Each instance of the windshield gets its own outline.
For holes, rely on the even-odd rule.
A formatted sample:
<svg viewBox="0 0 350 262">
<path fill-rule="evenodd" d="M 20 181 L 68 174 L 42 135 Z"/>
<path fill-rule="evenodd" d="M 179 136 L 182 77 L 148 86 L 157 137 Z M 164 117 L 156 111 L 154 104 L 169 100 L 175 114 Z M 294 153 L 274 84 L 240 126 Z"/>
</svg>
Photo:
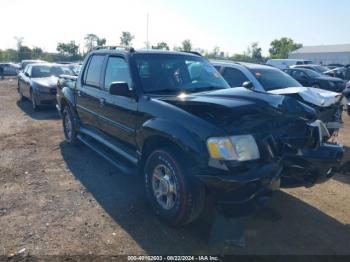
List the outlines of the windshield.
<svg viewBox="0 0 350 262">
<path fill-rule="evenodd" d="M 74 75 L 73 71 L 67 66 L 54 66 L 46 65 L 42 65 L 40 66 L 33 66 L 32 69 L 32 78 L 39 78 L 53 76 L 58 76 L 62 74 Z"/>
<path fill-rule="evenodd" d="M 314 66 L 314 68 L 317 72 L 321 73 L 331 70 L 329 68 L 322 66 Z"/>
<path fill-rule="evenodd" d="M 322 77 L 322 75 L 315 71 L 308 69 L 304 69 L 303 71 L 310 77 L 314 78 L 321 77 Z"/>
<path fill-rule="evenodd" d="M 185 55 L 163 54 L 136 54 L 135 57 L 139 77 L 145 93 L 164 94 L 176 94 L 182 92 L 200 92 L 209 90 L 230 88 L 226 81 L 222 77 L 216 69 L 206 60 L 200 57 Z"/>
<path fill-rule="evenodd" d="M 256 78 L 266 91 L 270 91 L 273 90 L 286 88 L 291 87 L 301 87 L 302 85 L 290 76 L 287 74 L 279 70 L 271 69 L 250 69 L 250 70 Z"/>
</svg>

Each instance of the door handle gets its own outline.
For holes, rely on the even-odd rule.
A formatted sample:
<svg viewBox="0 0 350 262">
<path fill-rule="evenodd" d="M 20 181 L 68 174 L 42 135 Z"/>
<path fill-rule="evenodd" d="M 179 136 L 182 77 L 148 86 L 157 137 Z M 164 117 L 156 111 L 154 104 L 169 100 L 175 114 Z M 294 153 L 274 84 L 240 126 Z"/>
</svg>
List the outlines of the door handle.
<svg viewBox="0 0 350 262">
<path fill-rule="evenodd" d="M 105 99 L 103 98 L 99 98 L 100 105 L 103 106 L 105 105 Z"/>
</svg>

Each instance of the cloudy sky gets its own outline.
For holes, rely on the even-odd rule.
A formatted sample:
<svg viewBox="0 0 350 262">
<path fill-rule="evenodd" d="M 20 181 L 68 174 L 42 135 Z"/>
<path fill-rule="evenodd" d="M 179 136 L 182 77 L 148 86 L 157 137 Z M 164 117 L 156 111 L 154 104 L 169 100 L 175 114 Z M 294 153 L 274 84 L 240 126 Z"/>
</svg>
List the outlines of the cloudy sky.
<svg viewBox="0 0 350 262">
<path fill-rule="evenodd" d="M 222 50 L 231 53 L 237 53 L 245 51 L 248 45 L 253 42 L 259 42 L 266 54 L 271 40 L 284 36 L 289 37 L 305 45 L 336 44 L 350 43 L 350 0 L 344 0 L 246 0 L 127 0 L 123 1 L 119 0 L 78 1 L 70 0 L 2 0 L 0 7 L 0 28 L 1 32 L 0 49 L 16 47 L 15 36 L 24 37 L 24 44 L 30 46 L 38 46 L 47 51 L 56 51 L 57 42 L 65 42 L 74 40 L 83 47 L 85 34 L 92 33 L 107 39 L 107 45 L 119 44 L 119 38 L 122 31 L 129 31 L 136 37 L 132 45 L 137 48 L 145 47 L 147 27 L 147 14 L 149 14 L 149 38 L 151 45 L 164 40 L 171 47 L 178 45 L 185 39 L 191 39 L 194 47 L 210 50 L 215 46 L 220 46 Z"/>
</svg>

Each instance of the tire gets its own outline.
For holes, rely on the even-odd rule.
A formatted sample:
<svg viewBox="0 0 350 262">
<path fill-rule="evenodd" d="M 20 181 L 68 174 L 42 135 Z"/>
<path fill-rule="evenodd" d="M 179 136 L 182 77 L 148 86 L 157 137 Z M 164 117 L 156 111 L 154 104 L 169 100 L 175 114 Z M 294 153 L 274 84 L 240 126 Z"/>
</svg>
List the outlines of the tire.
<svg viewBox="0 0 350 262">
<path fill-rule="evenodd" d="M 30 99 L 33 111 L 38 111 L 39 109 L 39 107 L 35 99 L 35 97 L 32 90 L 30 92 Z"/>
<path fill-rule="evenodd" d="M 73 115 L 69 107 L 67 106 L 65 106 L 65 107 L 62 114 L 62 122 L 65 141 L 70 144 L 75 145 L 79 144 L 79 141 L 77 137 L 77 133 L 74 127 L 74 120 Z"/>
<path fill-rule="evenodd" d="M 181 226 L 189 223 L 198 218 L 204 208 L 205 200 L 205 189 L 204 185 L 194 179 L 189 173 L 184 161 L 181 161 L 177 156 L 181 156 L 175 150 L 163 149 L 156 149 L 151 153 L 147 159 L 144 170 L 146 194 L 155 213 L 160 219 L 169 225 L 174 226 Z"/>
<path fill-rule="evenodd" d="M 21 88 L 18 88 L 19 102 L 22 102 L 24 99 L 24 97 L 20 89 Z"/>
</svg>

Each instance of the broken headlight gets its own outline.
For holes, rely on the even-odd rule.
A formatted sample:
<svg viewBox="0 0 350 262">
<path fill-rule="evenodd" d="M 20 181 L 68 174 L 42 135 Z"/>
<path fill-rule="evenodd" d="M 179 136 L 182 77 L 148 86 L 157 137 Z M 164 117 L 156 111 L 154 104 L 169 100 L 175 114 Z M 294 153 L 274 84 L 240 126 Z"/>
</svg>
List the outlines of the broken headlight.
<svg viewBox="0 0 350 262">
<path fill-rule="evenodd" d="M 240 136 L 222 137 L 215 137 L 207 139 L 207 145 L 210 156 L 214 159 L 220 160 L 224 160 L 231 161 L 229 160 L 241 161 L 245 161 L 259 159 L 260 155 L 258 147 L 256 141 L 252 135 L 238 135 Z"/>
</svg>

